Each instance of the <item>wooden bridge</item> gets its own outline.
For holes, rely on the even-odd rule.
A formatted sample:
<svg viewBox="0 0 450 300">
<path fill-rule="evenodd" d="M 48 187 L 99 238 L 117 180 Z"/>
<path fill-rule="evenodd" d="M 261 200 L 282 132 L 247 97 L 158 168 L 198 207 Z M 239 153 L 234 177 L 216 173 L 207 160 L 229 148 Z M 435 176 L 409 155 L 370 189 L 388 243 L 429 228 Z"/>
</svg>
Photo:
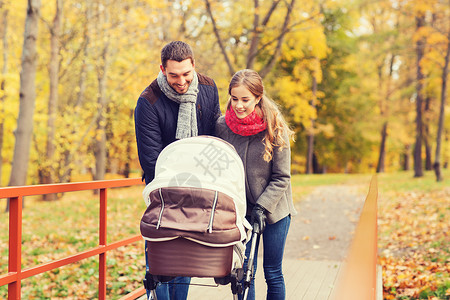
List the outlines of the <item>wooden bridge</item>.
<svg viewBox="0 0 450 300">
<path fill-rule="evenodd" d="M 91 182 L 0 188 L 0 198 L 10 198 L 9 227 L 9 248 L 8 273 L 0 276 L 0 286 L 8 284 L 8 300 L 21 299 L 21 280 L 39 274 L 94 256 L 99 255 L 99 289 L 98 296 L 100 300 L 106 299 L 106 252 L 140 240 L 141 236 L 133 236 L 118 242 L 107 244 L 106 228 L 107 188 L 131 186 L 141 184 L 140 179 L 122 179 Z M 377 267 L 377 183 L 375 175 L 371 182 L 370 187 L 350 249 L 345 263 L 338 261 L 310 261 L 291 259 L 284 259 L 284 270 L 288 300 L 300 299 L 311 300 L 331 299 L 336 300 L 342 299 L 349 300 L 381 299 L 382 295 L 381 275 Z M 99 189 L 100 214 L 99 229 L 99 245 L 86 251 L 28 269 L 22 269 L 21 263 L 22 257 L 22 200 L 24 196 L 87 190 Z M 192 285 L 189 290 L 189 299 L 232 299 L 230 286 L 206 287 L 214 283 L 211 279 L 204 279 L 194 278 L 191 282 L 200 285 Z M 262 268 L 258 268 L 256 276 L 256 287 L 257 299 L 265 299 L 265 284 L 262 273 Z M 121 298 L 121 300 L 130 299 L 145 299 L 143 287 Z"/>
</svg>

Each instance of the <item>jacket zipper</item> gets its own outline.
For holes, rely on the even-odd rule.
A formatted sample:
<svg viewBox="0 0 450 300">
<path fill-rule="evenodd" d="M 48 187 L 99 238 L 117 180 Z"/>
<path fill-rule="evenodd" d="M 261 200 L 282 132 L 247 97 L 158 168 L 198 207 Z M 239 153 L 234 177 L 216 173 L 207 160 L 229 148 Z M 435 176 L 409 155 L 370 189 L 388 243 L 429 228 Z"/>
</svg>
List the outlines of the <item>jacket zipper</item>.
<svg viewBox="0 0 450 300">
<path fill-rule="evenodd" d="M 215 191 L 215 196 L 214 200 L 210 217 L 209 224 L 207 228 L 207 231 L 210 233 L 212 233 L 212 229 L 213 225 L 214 215 L 218 199 L 218 193 L 219 192 Z"/>
<path fill-rule="evenodd" d="M 159 191 L 161 203 L 161 208 L 157 224 L 156 229 L 160 229 L 159 228 L 161 224 L 162 215 L 164 210 L 164 200 L 162 194 L 162 190 L 163 189 L 159 188 Z"/>
</svg>

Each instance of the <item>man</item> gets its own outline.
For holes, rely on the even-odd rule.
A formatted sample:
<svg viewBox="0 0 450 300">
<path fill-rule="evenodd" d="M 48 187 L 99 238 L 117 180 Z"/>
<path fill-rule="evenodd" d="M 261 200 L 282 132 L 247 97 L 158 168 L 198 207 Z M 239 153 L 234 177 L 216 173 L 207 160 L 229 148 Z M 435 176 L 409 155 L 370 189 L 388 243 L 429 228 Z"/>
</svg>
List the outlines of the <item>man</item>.
<svg viewBox="0 0 450 300">
<path fill-rule="evenodd" d="M 138 153 L 141 166 L 144 172 L 143 178 L 146 184 L 153 180 L 155 173 L 155 166 L 157 157 L 164 147 L 178 139 L 201 135 L 214 135 L 216 119 L 221 115 L 217 87 L 212 79 L 196 72 L 193 51 L 189 45 L 180 41 L 175 41 L 165 45 L 161 52 L 161 62 L 159 75 L 140 95 L 135 110 L 135 127 Z M 187 298 L 190 277 L 178 277 L 167 284 L 159 285 L 156 290 L 158 300 L 174 299 L 183 300 Z"/>
</svg>

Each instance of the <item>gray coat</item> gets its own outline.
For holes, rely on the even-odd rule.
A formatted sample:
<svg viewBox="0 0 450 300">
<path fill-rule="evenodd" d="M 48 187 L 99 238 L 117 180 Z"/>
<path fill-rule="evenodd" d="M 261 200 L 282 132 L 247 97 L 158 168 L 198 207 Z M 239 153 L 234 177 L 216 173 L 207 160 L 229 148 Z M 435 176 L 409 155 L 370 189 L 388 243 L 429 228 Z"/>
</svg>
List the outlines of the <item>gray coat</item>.
<svg viewBox="0 0 450 300">
<path fill-rule="evenodd" d="M 265 147 L 262 141 L 265 135 L 266 131 L 250 136 L 241 136 L 232 132 L 226 124 L 224 115 L 217 120 L 216 127 L 216 136 L 221 138 L 233 145 L 241 158 L 245 167 L 246 180 L 247 214 L 249 216 L 256 202 L 268 211 L 267 215 L 269 224 L 273 224 L 287 216 L 296 214 L 292 198 L 290 167 L 290 148 L 284 148 L 280 152 L 278 148 L 274 148 L 272 161 L 268 162 L 264 161 L 263 156 Z M 289 143 L 287 134 L 284 139 Z"/>
</svg>

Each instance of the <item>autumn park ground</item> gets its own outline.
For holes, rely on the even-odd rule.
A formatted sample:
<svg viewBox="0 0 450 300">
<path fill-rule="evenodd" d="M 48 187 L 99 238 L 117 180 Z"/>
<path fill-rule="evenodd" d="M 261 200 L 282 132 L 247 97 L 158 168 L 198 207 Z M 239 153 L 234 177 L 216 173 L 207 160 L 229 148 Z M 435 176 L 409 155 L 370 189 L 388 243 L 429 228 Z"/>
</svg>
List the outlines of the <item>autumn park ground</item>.
<svg viewBox="0 0 450 300">
<path fill-rule="evenodd" d="M 445 169 L 443 182 L 436 183 L 432 172 L 426 172 L 423 178 L 413 178 L 412 171 L 377 175 L 379 190 L 378 208 L 379 262 L 383 270 L 384 299 L 450 299 L 450 223 L 450 171 Z M 292 219 L 286 252 L 286 257 L 309 260 L 344 260 L 367 192 L 371 174 L 327 174 L 323 175 L 293 175 L 293 192 L 298 215 Z M 33 198 L 27 198 L 23 215 L 23 269 L 96 246 L 98 239 L 98 199 L 89 192 L 66 193 L 59 202 L 43 202 Z M 98 264 L 96 257 L 24 280 L 22 284 L 22 299 L 95 299 L 97 295 Z M 108 268 L 107 286 L 109 299 L 115 299 L 141 286 L 141 281 L 144 271 L 142 242 L 108 252 L 107 260 Z M 108 242 L 113 242 L 139 232 L 139 220 L 145 207 L 140 195 L 142 187 L 124 188 L 109 191 L 108 210 Z M 7 273 L 8 241 L 8 215 L 3 213 L 0 219 L 0 274 Z M 0 290 L 0 298 L 6 298 L 7 287 L 3 286 Z"/>
</svg>

